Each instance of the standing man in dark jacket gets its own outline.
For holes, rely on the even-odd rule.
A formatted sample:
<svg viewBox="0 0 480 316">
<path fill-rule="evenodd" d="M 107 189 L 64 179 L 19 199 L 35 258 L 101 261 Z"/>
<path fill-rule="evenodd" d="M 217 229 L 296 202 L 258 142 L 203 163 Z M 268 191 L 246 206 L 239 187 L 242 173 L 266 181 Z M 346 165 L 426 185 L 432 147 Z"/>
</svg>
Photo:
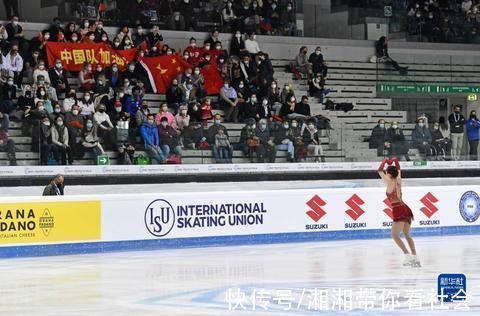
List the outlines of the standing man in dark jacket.
<svg viewBox="0 0 480 316">
<path fill-rule="evenodd" d="M 64 177 L 62 174 L 58 174 L 52 180 L 44 189 L 43 194 L 43 196 L 63 196 L 64 194 Z"/>
<path fill-rule="evenodd" d="M 461 113 L 461 105 L 455 105 L 454 112 L 449 115 L 448 119 L 450 127 L 451 138 L 452 142 L 452 160 L 459 160 L 462 152 L 462 148 L 466 121 L 464 117 Z"/>
</svg>

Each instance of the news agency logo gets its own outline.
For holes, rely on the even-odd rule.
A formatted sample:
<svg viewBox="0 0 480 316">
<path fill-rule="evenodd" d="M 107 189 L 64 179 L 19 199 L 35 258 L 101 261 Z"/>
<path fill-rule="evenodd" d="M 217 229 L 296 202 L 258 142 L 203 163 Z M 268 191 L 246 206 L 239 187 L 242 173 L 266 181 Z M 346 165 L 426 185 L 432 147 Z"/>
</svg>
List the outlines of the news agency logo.
<svg viewBox="0 0 480 316">
<path fill-rule="evenodd" d="M 472 191 L 466 191 L 462 196 L 459 203 L 459 207 L 460 213 L 462 217 L 465 221 L 470 223 L 474 222 L 479 218 L 480 214 L 480 197 L 476 192 Z"/>
<path fill-rule="evenodd" d="M 153 235 L 157 237 L 161 237 L 165 236 L 170 233 L 174 226 L 175 222 L 175 213 L 174 209 L 171 204 L 167 201 L 162 199 L 157 199 L 149 204 L 145 212 L 145 225 L 149 232 Z"/>
<path fill-rule="evenodd" d="M 428 192 L 425 196 L 420 199 L 420 202 L 422 202 L 424 206 L 419 209 L 429 218 L 430 218 L 440 209 L 434 204 L 438 202 L 438 199 L 430 192 Z"/>
<path fill-rule="evenodd" d="M 347 216 L 348 215 L 355 221 L 362 216 L 365 212 L 360 206 L 366 203 L 356 194 L 353 194 L 345 203 L 351 208 L 346 211 Z"/>
<path fill-rule="evenodd" d="M 322 217 L 326 215 L 326 213 L 323 209 L 322 207 L 326 205 L 326 202 L 317 195 L 316 195 L 305 204 L 311 209 L 305 213 L 313 220 L 313 221 L 318 222 Z"/>
</svg>

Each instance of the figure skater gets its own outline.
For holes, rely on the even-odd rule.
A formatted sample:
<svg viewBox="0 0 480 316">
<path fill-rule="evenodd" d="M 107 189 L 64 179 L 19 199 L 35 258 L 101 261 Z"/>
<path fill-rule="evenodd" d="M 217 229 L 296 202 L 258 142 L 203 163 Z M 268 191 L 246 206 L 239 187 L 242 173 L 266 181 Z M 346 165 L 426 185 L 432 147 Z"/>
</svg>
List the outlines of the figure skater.
<svg viewBox="0 0 480 316">
<path fill-rule="evenodd" d="M 393 214 L 392 237 L 396 244 L 398 245 L 405 255 L 404 267 L 405 266 L 421 267 L 420 262 L 417 256 L 414 241 L 410 235 L 411 223 L 413 218 L 413 214 L 411 210 L 402 200 L 401 176 L 400 165 L 397 157 L 391 158 L 393 159 L 384 158 L 378 170 L 379 175 L 384 181 L 387 187 L 386 194 L 392 206 Z M 411 253 L 407 249 L 404 243 L 400 237 L 402 231 L 408 243 Z M 389 165 L 385 171 L 385 164 Z"/>
</svg>

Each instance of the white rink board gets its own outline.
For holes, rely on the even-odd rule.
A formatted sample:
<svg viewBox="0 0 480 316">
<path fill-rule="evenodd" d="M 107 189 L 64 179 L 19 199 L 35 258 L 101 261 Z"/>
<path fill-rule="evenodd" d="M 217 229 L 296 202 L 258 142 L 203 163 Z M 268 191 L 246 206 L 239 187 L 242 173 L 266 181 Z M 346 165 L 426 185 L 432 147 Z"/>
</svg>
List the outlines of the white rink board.
<svg viewBox="0 0 480 316">
<path fill-rule="evenodd" d="M 116 243 L 122 246 L 118 250 L 134 250 L 138 248 L 167 246 L 173 248 L 188 246 L 203 246 L 211 244 L 241 244 L 248 243 L 248 239 L 255 239 L 255 243 L 260 243 L 264 240 L 280 242 L 292 242 L 304 240 L 314 240 L 359 239 L 379 237 L 386 237 L 391 221 L 384 188 L 343 188 L 339 189 L 317 189 L 227 192 L 209 192 L 111 195 L 95 196 L 56 197 L 0 198 L 0 204 L 17 203 L 76 201 L 82 202 L 101 200 L 101 240 L 76 241 L 67 253 L 117 250 Z M 480 186 L 438 186 L 434 187 L 404 187 L 404 200 L 411 208 L 415 217 L 412 227 L 423 235 L 475 233 L 480 231 L 478 218 L 480 211 L 480 200 L 476 192 L 480 192 Z M 24 246 L 51 245 L 56 243 L 46 242 L 19 244 L 0 243 L 0 250 L 12 247 L 18 249 Z M 212 210 L 212 205 L 219 209 L 216 215 Z M 70 244 L 69 239 L 56 244 Z M 252 211 L 245 211 L 245 205 L 250 206 Z M 62 249 L 57 249 L 54 254 L 62 254 Z M 87 244 L 99 244 L 98 249 Z M 237 211 L 232 211 L 233 205 L 237 205 Z M 462 202 L 462 196 L 470 197 Z M 142 246 L 142 241 L 150 243 Z M 190 239 L 192 243 L 184 243 Z"/>
</svg>

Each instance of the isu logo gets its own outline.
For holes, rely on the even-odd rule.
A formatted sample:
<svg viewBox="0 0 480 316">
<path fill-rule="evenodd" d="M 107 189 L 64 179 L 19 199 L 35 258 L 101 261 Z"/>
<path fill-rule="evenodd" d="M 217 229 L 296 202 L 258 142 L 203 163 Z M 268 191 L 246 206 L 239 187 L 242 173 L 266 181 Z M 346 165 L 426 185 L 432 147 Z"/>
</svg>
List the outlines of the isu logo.
<svg viewBox="0 0 480 316">
<path fill-rule="evenodd" d="M 323 209 L 322 207 L 326 205 L 326 202 L 317 195 L 316 195 L 305 204 L 311 209 L 305 213 L 310 217 L 310 218 L 316 222 L 318 222 L 326 213 Z"/>
<path fill-rule="evenodd" d="M 387 197 L 384 201 L 383 199 L 384 204 L 388 207 L 383 210 L 386 215 L 390 217 L 390 219 L 394 220 L 393 219 L 393 212 L 391 203 Z"/>
<path fill-rule="evenodd" d="M 355 221 L 361 216 L 365 213 L 363 209 L 359 207 L 365 203 L 357 194 L 353 194 L 345 203 L 351 208 L 346 211 L 347 216 L 348 215 Z"/>
<path fill-rule="evenodd" d="M 433 194 L 429 192 L 422 198 L 419 200 L 423 203 L 424 207 L 420 208 L 421 211 L 429 218 L 430 218 L 439 210 L 436 206 L 435 203 L 439 202 L 438 201 L 438 200 Z"/>
</svg>

